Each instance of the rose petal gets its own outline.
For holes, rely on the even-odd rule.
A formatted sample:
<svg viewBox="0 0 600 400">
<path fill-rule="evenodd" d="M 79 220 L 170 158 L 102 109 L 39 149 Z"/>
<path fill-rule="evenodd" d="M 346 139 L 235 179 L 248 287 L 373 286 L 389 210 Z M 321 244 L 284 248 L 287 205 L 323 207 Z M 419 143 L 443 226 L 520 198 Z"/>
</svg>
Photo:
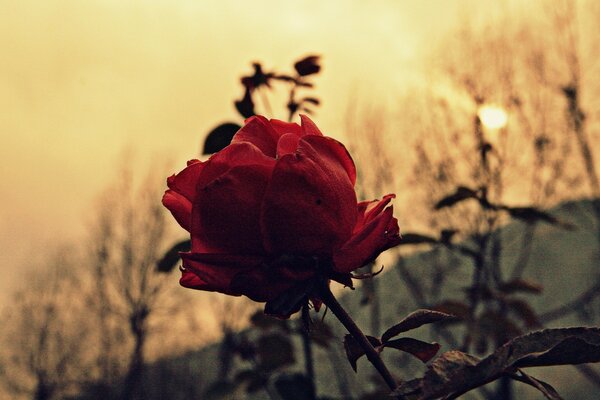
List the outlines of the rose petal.
<svg viewBox="0 0 600 400">
<path fill-rule="evenodd" d="M 271 119 L 270 122 L 271 126 L 276 130 L 279 136 L 282 136 L 286 134 L 291 133 L 299 137 L 303 136 L 304 134 L 303 130 L 298 124 L 294 123 L 285 122 L 277 119 Z"/>
<path fill-rule="evenodd" d="M 272 170 L 270 165 L 256 164 L 235 167 L 203 187 L 199 187 L 197 198 L 193 205 L 192 218 L 192 252 L 204 252 L 209 251 L 226 253 L 247 254 L 260 254 L 264 253 L 260 224 L 261 206 Z"/>
<path fill-rule="evenodd" d="M 189 270 L 185 269 L 181 271 L 182 275 L 179 282 L 181 286 L 188 288 L 200 290 L 204 290 L 208 287 L 207 283 L 202 280 L 199 276 Z"/>
<path fill-rule="evenodd" d="M 277 161 L 263 202 L 261 224 L 266 250 L 276 253 L 301 254 L 328 254 L 349 239 L 356 221 L 357 207 L 355 192 L 345 169 L 337 157 L 338 143 L 330 138 L 315 136 L 306 136 L 301 139 L 296 153 L 284 155 Z"/>
<path fill-rule="evenodd" d="M 358 217 L 354 232 L 359 231 L 363 226 L 369 222 L 375 217 L 380 214 L 385 207 L 389 204 L 391 200 L 395 198 L 395 194 L 389 194 L 384 196 L 381 200 L 363 201 L 358 204 Z"/>
<path fill-rule="evenodd" d="M 284 155 L 294 153 L 297 149 L 300 138 L 301 137 L 293 133 L 286 133 L 280 137 L 277 147 L 277 158 L 281 158 Z"/>
<path fill-rule="evenodd" d="M 185 275 L 186 280 L 181 284 L 196 284 L 196 288 L 209 291 L 215 291 L 227 294 L 239 295 L 243 293 L 235 291 L 231 287 L 232 280 L 235 276 L 248 270 L 259 270 L 264 262 L 264 258 L 255 256 L 250 256 L 226 254 L 207 254 L 188 252 L 180 253 L 185 271 L 192 273 L 198 277 L 197 281 L 188 275 Z"/>
<path fill-rule="evenodd" d="M 309 117 L 305 115 L 301 114 L 300 117 L 302 130 L 304 135 L 312 135 L 323 136 L 322 132 L 319 129 Z"/>
<path fill-rule="evenodd" d="M 337 272 L 345 273 L 350 272 L 365 265 L 374 260 L 382 252 L 399 244 L 400 240 L 398 224 L 397 220 L 393 216 L 393 207 L 390 206 L 381 213 L 374 217 L 357 232 L 353 234 L 351 239 L 340 248 L 333 256 L 334 268 Z"/>
<path fill-rule="evenodd" d="M 328 137 L 321 137 L 314 135 L 310 135 L 303 138 L 306 142 L 311 143 L 321 142 L 325 141 L 329 142 L 327 146 L 319 146 L 319 150 L 321 153 L 321 157 L 330 160 L 330 162 L 337 162 L 345 170 L 347 175 L 351 182 L 352 186 L 354 186 L 356 181 L 356 170 L 354 162 L 344 145 L 336 140 Z"/>
<path fill-rule="evenodd" d="M 162 200 L 162 204 L 169 210 L 181 227 L 182 227 L 189 232 L 191 228 L 192 202 L 182 195 L 172 190 L 167 190 L 164 194 Z"/>
<path fill-rule="evenodd" d="M 274 158 L 264 155 L 259 148 L 250 142 L 238 142 L 231 144 L 219 152 L 210 157 L 204 164 L 204 167 L 197 179 L 197 191 L 209 184 L 233 168 L 240 166 L 245 166 L 251 168 L 256 165 L 261 165 L 273 168 L 275 162 Z"/>
<path fill-rule="evenodd" d="M 273 127 L 265 117 L 261 116 L 252 116 L 245 121 L 245 124 L 234 136 L 231 143 L 248 142 L 256 146 L 263 154 L 273 158 L 276 156 L 277 143 L 280 135 Z"/>
<path fill-rule="evenodd" d="M 165 193 L 162 200 L 163 205 L 168 208 L 180 225 L 189 232 L 191 224 L 191 216 L 192 204 L 196 196 L 196 183 L 205 165 L 205 164 L 197 160 L 188 161 L 188 166 L 178 174 L 172 176 L 167 179 L 167 184 L 169 188 Z"/>
</svg>

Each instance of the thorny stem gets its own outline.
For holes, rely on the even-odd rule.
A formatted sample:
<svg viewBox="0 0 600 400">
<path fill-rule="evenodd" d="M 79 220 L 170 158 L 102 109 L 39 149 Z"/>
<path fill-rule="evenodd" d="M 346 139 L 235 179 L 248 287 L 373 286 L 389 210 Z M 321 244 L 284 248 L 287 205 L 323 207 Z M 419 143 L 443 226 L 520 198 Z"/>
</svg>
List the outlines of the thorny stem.
<svg viewBox="0 0 600 400">
<path fill-rule="evenodd" d="M 397 383 L 383 362 L 379 354 L 374 348 L 364 334 L 335 298 L 329 289 L 328 284 L 323 282 L 317 288 L 320 298 L 323 302 L 333 313 L 363 349 L 368 359 L 385 381 L 388 386 L 392 391 L 396 389 Z"/>
</svg>

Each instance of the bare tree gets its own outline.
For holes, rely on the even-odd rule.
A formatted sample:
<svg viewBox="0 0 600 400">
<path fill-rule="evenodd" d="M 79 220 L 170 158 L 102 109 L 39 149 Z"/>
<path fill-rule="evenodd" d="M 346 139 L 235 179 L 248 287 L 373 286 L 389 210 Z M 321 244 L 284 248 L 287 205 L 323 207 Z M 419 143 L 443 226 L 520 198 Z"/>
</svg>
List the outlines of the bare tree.
<svg viewBox="0 0 600 400">
<path fill-rule="evenodd" d="M 90 266 L 92 270 L 94 290 L 92 300 L 97 316 L 100 334 L 100 350 L 98 363 L 101 371 L 101 378 L 111 384 L 118 376 L 123 376 L 121 397 L 125 399 L 144 398 L 142 380 L 148 339 L 153 329 L 157 329 L 169 316 L 174 324 L 174 315 L 182 309 L 181 303 L 176 301 L 177 296 L 169 296 L 168 291 L 176 289 L 177 278 L 171 275 L 160 274 L 155 269 L 156 263 L 160 258 L 169 239 L 166 222 L 166 213 L 160 203 L 162 182 L 150 174 L 137 188 L 130 168 L 123 168 L 120 172 L 118 182 L 107 190 L 101 201 L 91 235 Z M 123 366 L 123 346 L 129 348 L 129 357 Z"/>
<path fill-rule="evenodd" d="M 3 385 L 14 395 L 26 395 L 36 400 L 47 400 L 56 399 L 76 392 L 82 383 L 88 380 L 92 365 L 92 355 L 89 350 L 88 336 L 93 328 L 88 318 L 84 297 L 81 292 L 81 277 L 72 256 L 66 253 L 61 253 L 49 259 L 48 263 L 29 275 L 24 287 L 17 292 L 4 320 L 3 349 L 2 353 L 4 368 L 1 376 Z"/>
</svg>

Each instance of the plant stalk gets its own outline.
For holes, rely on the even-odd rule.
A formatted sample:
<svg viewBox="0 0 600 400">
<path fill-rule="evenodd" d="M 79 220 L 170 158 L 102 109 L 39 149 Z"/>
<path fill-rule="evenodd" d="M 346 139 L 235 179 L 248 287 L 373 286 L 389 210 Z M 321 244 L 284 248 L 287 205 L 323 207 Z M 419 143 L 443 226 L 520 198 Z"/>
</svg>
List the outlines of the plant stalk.
<svg viewBox="0 0 600 400">
<path fill-rule="evenodd" d="M 323 302 L 333 313 L 363 349 L 368 359 L 382 377 L 388 386 L 392 391 L 396 389 L 397 383 L 389 371 L 378 353 L 371 344 L 364 334 L 332 294 L 327 283 L 323 282 L 317 290 L 320 298 Z"/>
</svg>

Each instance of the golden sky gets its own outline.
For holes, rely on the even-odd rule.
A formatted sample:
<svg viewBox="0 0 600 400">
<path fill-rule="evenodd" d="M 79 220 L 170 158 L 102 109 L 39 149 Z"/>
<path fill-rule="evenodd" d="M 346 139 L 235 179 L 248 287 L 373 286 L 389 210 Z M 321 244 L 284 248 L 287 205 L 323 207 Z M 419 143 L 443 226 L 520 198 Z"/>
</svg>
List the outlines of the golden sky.
<svg viewBox="0 0 600 400">
<path fill-rule="evenodd" d="M 190 158 L 196 157 L 205 132 L 221 121 L 238 118 L 231 102 L 242 94 L 238 76 L 251 72 L 250 61 L 259 60 L 268 68 L 289 70 L 293 61 L 307 54 L 323 54 L 323 72 L 316 78 L 317 94 L 323 102 L 314 119 L 327 135 L 340 137 L 349 97 L 358 95 L 364 102 L 384 103 L 391 101 L 410 83 L 420 80 L 420 59 L 448 31 L 470 13 L 485 11 L 493 1 L 411 0 L 369 1 L 323 0 L 226 1 L 176 0 L 152 1 L 101 0 L 0 0 L 0 140 L 0 293 L 5 293 L 25 270 L 32 269 L 57 242 L 78 242 L 94 209 L 94 198 L 116 175 L 116 164 L 127 147 L 135 153 L 136 167 L 142 172 L 152 162 L 162 169 L 169 163 L 175 172 Z M 285 113 L 273 117 L 285 118 Z"/>
</svg>

